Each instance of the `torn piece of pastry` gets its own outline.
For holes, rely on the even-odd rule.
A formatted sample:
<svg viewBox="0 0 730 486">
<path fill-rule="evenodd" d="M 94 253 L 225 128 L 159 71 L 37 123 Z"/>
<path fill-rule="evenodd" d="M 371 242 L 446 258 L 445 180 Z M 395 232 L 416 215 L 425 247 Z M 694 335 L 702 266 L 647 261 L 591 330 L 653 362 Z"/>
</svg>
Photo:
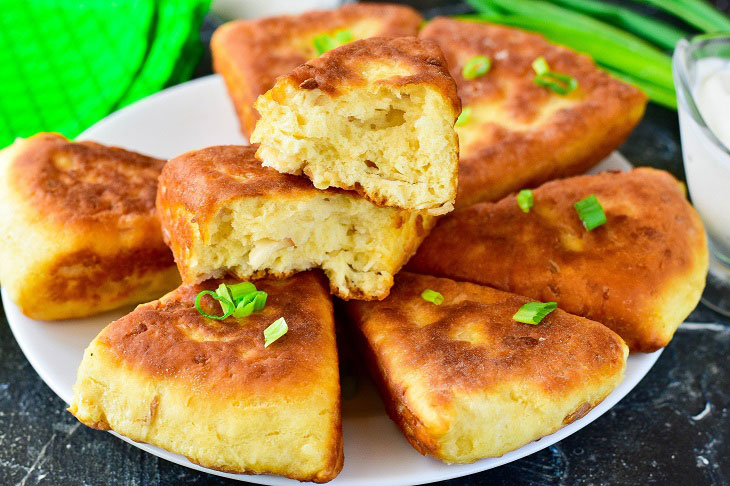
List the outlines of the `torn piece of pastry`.
<svg viewBox="0 0 730 486">
<path fill-rule="evenodd" d="M 273 87 L 276 78 L 286 74 L 299 65 L 340 44 L 374 36 L 400 37 L 417 35 L 419 26 L 424 19 L 414 10 L 405 6 L 382 4 L 366 4 L 358 3 L 333 10 L 308 12 L 300 15 L 291 15 L 244 21 L 238 20 L 223 25 L 214 34 L 211 41 L 214 68 L 224 79 L 240 120 L 242 133 L 246 136 L 251 135 L 259 115 L 253 107 L 257 97 Z"/>
<path fill-rule="evenodd" d="M 556 301 L 563 310 L 603 323 L 620 335 L 632 351 L 651 352 L 668 344 L 677 328 L 698 303 L 703 290 L 708 266 L 708 253 L 704 228 L 696 212 L 686 199 L 682 185 L 667 172 L 646 168 L 638 168 L 626 173 L 606 173 L 590 176 L 581 176 L 550 182 L 532 191 L 532 206 L 521 208 L 517 197 L 509 196 L 496 203 L 482 203 L 455 212 L 441 220 L 407 266 L 412 271 L 474 282 L 544 301 Z M 581 201 L 591 202 L 591 195 L 597 202 L 583 220 L 575 205 Z M 590 222 L 595 224 L 606 221 L 588 232 L 585 225 Z"/>
<path fill-rule="evenodd" d="M 494 201 L 524 187 L 533 187 L 555 178 L 581 174 L 618 148 L 642 117 L 647 99 L 639 90 L 612 77 L 600 69 L 586 56 L 548 42 L 541 36 L 509 27 L 461 21 L 442 17 L 432 21 L 420 32 L 420 38 L 435 40 L 444 53 L 462 101 L 462 114 L 456 128 L 460 143 L 459 185 L 456 206 L 463 207 L 482 201 Z M 537 73 L 533 64 L 541 58 L 545 61 L 541 66 L 553 73 L 568 76 L 568 84 L 555 92 L 545 83 L 536 83 Z M 488 69 L 481 68 L 485 62 L 482 58 L 487 58 Z M 570 78 L 577 84 L 571 92 Z"/>
<path fill-rule="evenodd" d="M 58 134 L 42 133 L 26 139 L 20 139 L 0 153 L 0 282 L 21 312 L 33 319 L 53 320 L 87 316 L 124 305 L 134 304 L 156 298 L 178 285 L 180 280 L 171 252 L 164 243 L 155 210 L 156 183 L 164 161 L 128 151 L 91 142 L 71 142 Z"/>
<path fill-rule="evenodd" d="M 329 279 L 332 292 L 343 299 L 381 299 L 387 296 L 394 275 L 415 251 L 434 223 L 436 217 L 397 208 L 377 206 L 353 192 L 336 189 L 317 190 L 306 177 L 284 174 L 263 166 L 255 157 L 256 146 L 219 146 L 186 153 L 168 162 L 162 172 L 157 202 L 165 238 L 173 252 L 184 282 L 196 282 L 231 274 L 243 279 L 271 275 L 279 277 L 316 267 L 322 268 Z"/>
<path fill-rule="evenodd" d="M 376 204 L 416 210 L 428 209 L 430 214 L 442 214 L 452 210 L 456 194 L 458 163 L 458 140 L 453 126 L 461 108 L 455 84 L 448 71 L 441 51 L 434 42 L 413 37 L 396 38 L 371 38 L 344 45 L 300 66 L 278 80 L 273 88 L 259 98 L 255 105 L 261 116 L 251 137 L 252 143 L 261 143 L 256 155 L 264 165 L 286 173 L 307 175 L 320 190 L 332 187 L 354 190 Z"/>
<path fill-rule="evenodd" d="M 256 280 L 256 288 L 268 294 L 264 308 L 243 318 L 207 319 L 196 308 L 196 296 L 203 290 L 214 291 L 221 281 L 211 281 L 196 285 L 184 285 L 159 300 L 138 306 L 132 313 L 108 325 L 86 349 L 74 389 L 74 395 L 69 411 L 87 426 L 102 430 L 112 430 L 135 441 L 148 443 L 183 456 L 202 466 L 231 473 L 274 474 L 303 481 L 327 482 L 337 476 L 343 464 L 339 379 L 332 304 L 324 278 L 317 272 L 305 272 L 284 280 Z M 268 345 L 264 331 L 282 317 L 286 324 L 286 333 Z M 220 304 L 207 295 L 199 301 L 201 310 L 211 315 L 221 314 Z"/>
<path fill-rule="evenodd" d="M 449 463 L 470 463 L 482 458 L 497 457 L 549 434 L 582 417 L 605 398 L 623 379 L 628 349 L 620 337 L 599 323 L 555 309 L 536 324 L 517 322 L 514 315 L 531 299 L 469 283 L 401 272 L 388 298 L 379 302 L 348 302 L 347 308 L 361 337 L 367 360 L 391 418 L 397 423 L 413 447 L 422 453 Z"/>
</svg>

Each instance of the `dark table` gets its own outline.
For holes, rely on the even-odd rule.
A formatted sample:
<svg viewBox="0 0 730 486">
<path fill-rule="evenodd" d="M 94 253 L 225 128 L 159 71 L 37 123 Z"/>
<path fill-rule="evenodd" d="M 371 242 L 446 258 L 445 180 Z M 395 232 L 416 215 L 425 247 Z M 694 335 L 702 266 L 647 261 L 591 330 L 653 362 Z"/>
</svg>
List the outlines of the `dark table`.
<svg viewBox="0 0 730 486">
<path fill-rule="evenodd" d="M 651 371 L 633 391 L 611 410 L 577 433 L 533 455 L 492 470 L 437 484 L 452 486 L 519 484 L 637 484 L 730 485 L 730 373 L 727 368 L 730 351 L 730 320 L 700 305 L 683 325 Z M 0 321 L 0 485 L 175 485 L 238 485 L 242 483 L 202 473 L 173 464 L 142 451 L 106 433 L 83 427 L 65 410 L 66 406 L 39 378 L 21 352 L 2 312 Z M 648 165 L 665 169 L 684 179 L 676 113 L 651 104 L 644 119 L 620 151 L 635 165 Z M 458 2 L 429 1 L 422 4 L 428 17 L 445 11 L 452 13 L 466 11 Z M 216 22 L 209 17 L 202 31 L 205 39 Z M 200 75 L 210 71 L 209 57 L 201 63 Z"/>
</svg>

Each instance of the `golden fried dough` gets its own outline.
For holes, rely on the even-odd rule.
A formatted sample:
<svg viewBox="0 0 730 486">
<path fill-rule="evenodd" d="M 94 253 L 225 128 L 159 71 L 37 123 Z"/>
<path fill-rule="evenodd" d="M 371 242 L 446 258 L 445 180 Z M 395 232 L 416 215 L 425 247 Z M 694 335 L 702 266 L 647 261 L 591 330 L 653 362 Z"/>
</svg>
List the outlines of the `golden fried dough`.
<svg viewBox="0 0 730 486">
<path fill-rule="evenodd" d="M 598 323 L 555 310 L 535 326 L 513 321 L 512 316 L 530 299 L 477 285 L 401 271 L 388 299 L 380 302 L 351 302 L 346 305 L 361 336 L 370 366 L 391 417 L 418 451 L 449 463 L 469 463 L 485 457 L 497 457 L 551 433 L 583 416 L 613 390 L 623 378 L 628 348 L 617 334 Z M 443 304 L 436 305 L 423 299 L 421 294 L 427 288 L 443 294 Z"/>
<path fill-rule="evenodd" d="M 449 74 L 441 51 L 434 42 L 413 37 L 391 38 L 376 37 L 357 41 L 335 49 L 301 66 L 278 80 L 274 87 L 259 98 L 255 105 L 261 116 L 251 137 L 252 143 L 261 143 L 256 155 L 264 165 L 286 173 L 307 175 L 318 189 L 333 187 L 354 190 L 376 204 L 416 210 L 428 209 L 430 214 L 443 214 L 452 210 L 456 192 L 458 164 L 458 140 L 453 127 L 460 109 L 455 83 Z"/>
<path fill-rule="evenodd" d="M 234 21 L 221 26 L 214 34 L 211 44 L 215 71 L 223 76 L 241 122 L 241 129 L 245 136 L 251 135 L 259 115 L 252 107 L 258 96 L 272 88 L 277 77 L 286 74 L 299 65 L 317 56 L 314 39 L 323 35 L 333 35 L 346 29 L 351 35 L 351 40 L 380 36 L 396 37 L 417 35 L 419 25 L 423 20 L 417 12 L 409 7 L 383 4 L 358 4 L 344 6 L 336 10 L 311 12 L 299 15 L 291 15 L 248 21 Z"/>
<path fill-rule="evenodd" d="M 69 411 L 87 426 L 102 430 L 112 430 L 136 441 L 149 443 L 178 454 L 201 466 L 232 473 L 275 474 L 303 481 L 325 482 L 334 478 L 342 467 L 343 460 L 337 349 L 335 343 L 333 309 L 324 278 L 318 273 L 306 272 L 284 280 L 264 280 L 255 282 L 258 288 L 268 293 L 266 308 L 245 318 L 216 321 L 202 317 L 194 307 L 195 296 L 202 290 L 214 290 L 220 281 L 211 281 L 198 285 L 184 285 L 159 300 L 138 306 L 132 313 L 110 324 L 97 336 L 85 351 Z M 288 332 L 265 349 L 263 330 L 280 317 L 286 320 Z M 200 304 L 207 313 L 221 315 L 220 305 L 206 295 Z"/>
<path fill-rule="evenodd" d="M 0 281 L 10 297 L 29 318 L 51 320 L 86 316 L 117 307 L 154 299 L 173 288 L 181 282 L 170 251 L 164 244 L 154 206 L 157 182 L 164 161 L 117 148 L 86 142 L 72 143 L 60 135 L 44 133 L 24 140 L 20 139 L 0 153 Z"/>
<path fill-rule="evenodd" d="M 464 112 L 471 112 L 468 121 L 457 128 L 460 142 L 460 162 L 457 207 L 463 207 L 482 201 L 494 201 L 518 189 L 535 186 L 552 179 L 582 173 L 608 155 L 621 144 L 642 117 L 647 99 L 639 90 L 615 79 L 596 67 L 588 57 L 549 43 L 541 36 L 502 26 L 465 22 L 447 18 L 436 18 L 421 31 L 420 37 L 436 41 L 444 53 L 453 77 L 456 81 Z M 578 81 L 578 88 L 566 97 L 534 84 L 533 60 L 541 56 L 545 58 L 551 70 L 570 75 Z M 462 73 L 465 64 L 475 56 L 487 56 L 491 61 L 491 69 L 484 75 L 472 80 L 465 79 Z"/>
<path fill-rule="evenodd" d="M 331 291 L 343 299 L 381 299 L 387 296 L 394 275 L 414 252 L 435 222 L 434 216 L 390 207 L 378 207 L 355 193 L 337 189 L 317 190 L 306 177 L 282 174 L 270 168 L 264 168 L 255 157 L 256 146 L 221 146 L 186 153 L 168 162 L 162 172 L 157 202 L 165 238 L 172 249 L 184 281 L 194 283 L 229 273 L 244 279 L 270 275 L 282 277 L 314 267 L 321 267 L 329 278 Z"/>
<path fill-rule="evenodd" d="M 593 176 L 581 176 L 550 182 L 533 191 L 534 205 L 528 214 L 521 211 L 513 195 L 495 203 L 483 203 L 458 211 L 440 221 L 407 267 L 412 271 L 474 282 L 544 301 L 556 301 L 563 310 L 603 323 L 620 335 L 633 351 L 650 352 L 667 345 L 676 329 L 697 304 L 703 289 L 708 265 L 708 255 L 704 228 L 695 211 L 686 199 L 681 184 L 668 173 L 648 168 L 639 168 L 626 173 L 605 173 Z M 573 205 L 591 194 L 595 195 L 604 210 L 608 222 L 591 231 L 586 231 Z"/>
</svg>

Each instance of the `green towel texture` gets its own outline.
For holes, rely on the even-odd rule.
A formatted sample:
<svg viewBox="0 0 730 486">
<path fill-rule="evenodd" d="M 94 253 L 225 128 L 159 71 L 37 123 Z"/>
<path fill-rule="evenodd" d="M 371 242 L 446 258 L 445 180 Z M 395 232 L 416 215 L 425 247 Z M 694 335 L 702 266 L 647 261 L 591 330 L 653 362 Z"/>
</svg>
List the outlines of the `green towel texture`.
<svg viewBox="0 0 730 486">
<path fill-rule="evenodd" d="M 54 131 L 72 138 L 106 115 L 138 99 L 190 78 L 202 52 L 199 32 L 203 17 L 209 8 L 210 0 L 0 0 L 0 148 L 7 146 L 17 137 L 26 137 L 42 131 Z"/>
</svg>

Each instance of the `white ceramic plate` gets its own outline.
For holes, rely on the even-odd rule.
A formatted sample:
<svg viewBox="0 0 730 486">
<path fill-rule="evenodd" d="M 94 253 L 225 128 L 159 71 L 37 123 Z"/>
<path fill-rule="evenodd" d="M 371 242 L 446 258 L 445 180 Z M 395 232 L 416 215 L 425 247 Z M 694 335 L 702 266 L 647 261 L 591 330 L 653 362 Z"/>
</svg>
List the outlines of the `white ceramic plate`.
<svg viewBox="0 0 730 486">
<path fill-rule="evenodd" d="M 353 486 L 420 484 L 472 474 L 505 464 L 545 448 L 583 428 L 608 410 L 627 394 L 647 373 L 660 355 L 660 351 L 650 354 L 634 354 L 629 357 L 624 381 L 606 399 L 583 418 L 544 438 L 498 458 L 487 459 L 468 465 L 447 465 L 421 455 L 412 448 L 397 428 L 388 418 L 371 384 L 362 385 L 355 398 L 343 402 L 343 422 L 345 446 L 345 465 L 340 475 L 331 484 Z M 118 146 L 163 158 L 168 158 L 190 150 L 218 144 L 247 144 L 238 130 L 238 122 L 219 76 L 209 76 L 168 89 L 116 112 L 87 130 L 79 138 Z M 86 346 L 105 325 L 129 312 L 131 308 L 121 309 L 88 318 L 58 322 L 33 321 L 22 315 L 3 290 L 2 299 L 11 328 L 21 348 L 36 371 L 54 392 L 66 402 L 70 402 L 77 369 Z M 191 468 L 234 479 L 269 485 L 296 485 L 296 481 L 270 476 L 233 475 L 207 469 L 191 463 L 183 457 L 146 444 L 137 443 L 119 436 L 140 448 L 167 460 Z M 614 154 L 594 170 L 618 169 L 624 170 L 631 166 L 620 155 Z"/>
</svg>

